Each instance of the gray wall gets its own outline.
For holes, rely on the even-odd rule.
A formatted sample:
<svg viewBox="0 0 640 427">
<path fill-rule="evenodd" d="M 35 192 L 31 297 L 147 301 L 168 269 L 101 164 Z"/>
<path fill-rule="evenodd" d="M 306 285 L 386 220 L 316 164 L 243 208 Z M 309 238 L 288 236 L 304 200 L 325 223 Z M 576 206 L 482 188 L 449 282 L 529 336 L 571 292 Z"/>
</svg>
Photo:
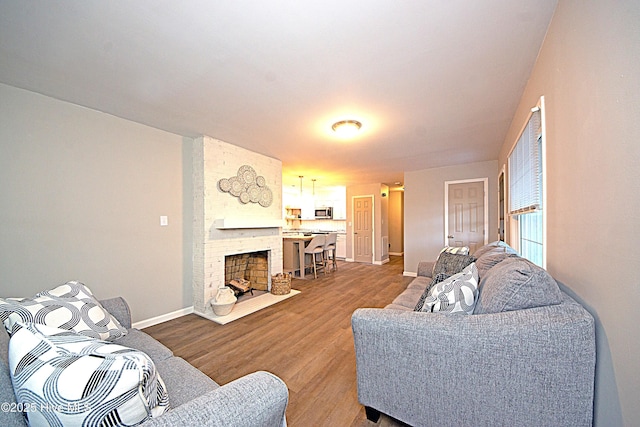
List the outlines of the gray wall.
<svg viewBox="0 0 640 427">
<path fill-rule="evenodd" d="M 86 283 L 99 298 L 123 295 L 131 305 L 135 322 L 191 306 L 190 264 L 186 270 L 183 264 L 190 262 L 190 241 L 184 242 L 183 198 L 190 197 L 190 169 L 183 169 L 183 144 L 190 144 L 181 137 L 92 110 L 0 84 L 0 297 L 30 296 L 34 293 L 74 279 Z M 170 226 L 160 227 L 159 218 L 162 214 L 168 216 Z M 184 173 L 189 174 L 185 192 Z"/>
<path fill-rule="evenodd" d="M 482 178 L 488 178 L 489 219 L 488 242 L 497 240 L 498 214 L 498 196 L 497 192 L 498 184 L 498 161 L 489 161 L 462 165 L 405 172 L 404 219 L 405 223 L 404 246 L 405 251 L 404 262 L 404 272 L 416 273 L 418 262 L 426 260 L 434 260 L 444 245 L 444 191 L 446 181 Z"/>
<path fill-rule="evenodd" d="M 581 299 L 597 318 L 598 353 L 596 387 L 595 426 L 639 425 L 640 407 L 637 403 L 640 392 L 640 334 L 637 329 L 640 324 L 640 280 L 637 273 L 640 268 L 640 255 L 636 240 L 640 235 L 640 167 L 640 2 L 633 0 L 610 2 L 560 0 L 536 64 L 515 115 L 500 156 L 500 166 L 504 163 L 530 108 L 544 95 L 546 104 L 548 181 L 548 271 Z"/>
</svg>

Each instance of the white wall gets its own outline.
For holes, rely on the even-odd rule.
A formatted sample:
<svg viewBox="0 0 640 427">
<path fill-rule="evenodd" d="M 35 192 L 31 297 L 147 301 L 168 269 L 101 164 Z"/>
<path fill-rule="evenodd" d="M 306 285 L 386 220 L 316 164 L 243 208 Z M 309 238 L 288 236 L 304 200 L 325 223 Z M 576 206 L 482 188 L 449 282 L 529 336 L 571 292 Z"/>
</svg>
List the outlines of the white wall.
<svg viewBox="0 0 640 427">
<path fill-rule="evenodd" d="M 434 260 L 444 245 L 444 194 L 446 181 L 482 178 L 488 178 L 489 204 L 489 242 L 497 239 L 498 204 L 497 183 L 498 172 L 497 161 L 488 161 L 461 165 L 405 172 L 404 219 L 405 223 L 404 246 L 405 253 L 404 260 L 404 270 L 408 273 L 416 273 L 418 262 Z"/>
<path fill-rule="evenodd" d="M 131 305 L 134 322 L 178 310 L 191 305 L 190 265 L 184 266 L 190 258 L 190 234 L 183 231 L 183 198 L 189 195 L 190 175 L 186 184 L 182 173 L 190 173 L 190 168 L 183 168 L 183 139 L 179 136 L 30 92 L 0 84 L 0 297 L 26 297 L 70 280 L 80 280 L 89 286 L 99 298 L 123 295 Z M 160 215 L 168 216 L 169 226 L 160 228 Z"/>
<path fill-rule="evenodd" d="M 573 291 L 596 317 L 597 358 L 595 426 L 637 425 L 640 418 L 640 407 L 637 403 L 640 392 L 640 334 L 637 329 L 640 324 L 640 281 L 637 273 L 640 268 L 640 258 L 637 239 L 640 234 L 640 167 L 640 4 L 637 0 L 601 1 L 561 0 L 558 6 L 529 82 L 525 90 L 500 155 L 500 166 L 504 163 L 530 108 L 544 95 L 546 104 L 548 181 L 548 269 L 553 276 Z"/>
<path fill-rule="evenodd" d="M 213 313 L 209 302 L 216 294 L 218 288 L 225 285 L 225 256 L 258 251 L 269 251 L 269 270 L 272 275 L 282 272 L 282 241 L 280 229 L 283 223 L 282 216 L 282 165 L 281 161 L 248 150 L 204 135 L 193 142 L 193 199 L 190 203 L 194 206 L 193 229 L 193 295 L 194 313 L 211 317 Z M 237 175 L 240 168 L 245 165 L 252 166 L 257 176 L 265 180 L 265 190 L 269 189 L 271 193 L 271 203 L 267 206 L 252 202 L 243 203 L 229 192 L 222 191 L 218 184 L 221 179 L 228 179 Z M 232 228 L 220 228 L 219 220 L 232 221 Z"/>
</svg>

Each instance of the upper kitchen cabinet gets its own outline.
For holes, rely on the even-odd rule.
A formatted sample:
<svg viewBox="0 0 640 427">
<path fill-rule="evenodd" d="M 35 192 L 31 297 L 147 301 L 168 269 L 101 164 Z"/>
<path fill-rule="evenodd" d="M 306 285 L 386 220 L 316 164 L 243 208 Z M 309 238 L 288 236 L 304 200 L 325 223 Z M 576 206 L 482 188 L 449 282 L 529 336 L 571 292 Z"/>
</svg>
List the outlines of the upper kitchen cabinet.
<svg viewBox="0 0 640 427">
<path fill-rule="evenodd" d="M 346 187 L 342 186 L 333 186 L 331 187 L 326 187 L 318 191 L 315 200 L 315 207 L 333 207 L 333 220 L 346 220 Z"/>
<path fill-rule="evenodd" d="M 304 188 L 301 192 L 299 187 L 283 187 L 283 207 L 300 209 L 301 220 L 315 220 L 315 208 L 328 207 L 333 207 L 333 220 L 346 220 L 346 187 L 342 186 L 332 186 L 330 187 Z"/>
</svg>

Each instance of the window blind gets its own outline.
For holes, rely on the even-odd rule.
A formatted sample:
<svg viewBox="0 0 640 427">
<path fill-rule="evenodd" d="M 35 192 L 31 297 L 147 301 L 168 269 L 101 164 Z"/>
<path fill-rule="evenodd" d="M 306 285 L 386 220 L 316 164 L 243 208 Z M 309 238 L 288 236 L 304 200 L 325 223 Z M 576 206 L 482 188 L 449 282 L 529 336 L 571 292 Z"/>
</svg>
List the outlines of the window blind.
<svg viewBox="0 0 640 427">
<path fill-rule="evenodd" d="M 542 172 L 541 157 L 541 114 L 539 108 L 534 110 L 527 124 L 509 157 L 509 184 L 510 188 L 509 209 L 510 214 L 514 215 L 541 210 L 541 187 Z"/>
</svg>

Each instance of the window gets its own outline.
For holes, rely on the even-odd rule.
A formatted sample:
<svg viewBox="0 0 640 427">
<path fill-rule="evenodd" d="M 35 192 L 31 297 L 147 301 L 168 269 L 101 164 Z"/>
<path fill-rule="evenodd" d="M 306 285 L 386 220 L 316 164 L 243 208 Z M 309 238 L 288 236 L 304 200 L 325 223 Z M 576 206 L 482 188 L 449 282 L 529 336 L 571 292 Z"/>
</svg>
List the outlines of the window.
<svg viewBox="0 0 640 427">
<path fill-rule="evenodd" d="M 525 126 L 509 156 L 509 212 L 512 222 L 510 230 L 512 246 L 516 247 L 522 256 L 542 267 L 546 267 L 546 253 L 545 249 L 546 231 L 546 217 L 544 209 L 544 187 L 545 183 L 544 170 L 544 129 L 543 108 L 544 98 L 541 98 L 539 104 L 533 108 Z"/>
</svg>

